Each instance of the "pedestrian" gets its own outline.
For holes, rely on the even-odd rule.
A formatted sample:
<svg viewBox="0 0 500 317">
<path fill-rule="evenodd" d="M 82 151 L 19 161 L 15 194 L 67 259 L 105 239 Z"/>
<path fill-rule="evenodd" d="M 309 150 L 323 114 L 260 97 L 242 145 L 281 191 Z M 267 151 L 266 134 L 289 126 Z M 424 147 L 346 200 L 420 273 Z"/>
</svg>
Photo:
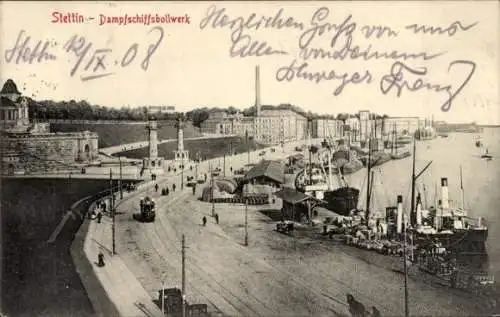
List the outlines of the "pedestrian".
<svg viewBox="0 0 500 317">
<path fill-rule="evenodd" d="M 103 267 L 105 265 L 104 260 L 104 256 L 102 252 L 99 252 L 98 257 L 98 265 L 99 267 Z"/>
<path fill-rule="evenodd" d="M 196 187 L 195 184 L 192 188 L 192 191 L 194 197 L 196 193 Z"/>
<path fill-rule="evenodd" d="M 97 212 L 97 217 L 98 223 L 101 223 L 102 215 L 101 211 L 99 210 L 98 214 Z"/>
<path fill-rule="evenodd" d="M 157 184 L 155 184 L 155 192 L 158 192 L 159 185 Z"/>
<path fill-rule="evenodd" d="M 169 195 L 169 189 L 167 186 L 165 190 L 166 190 L 166 195 Z"/>
<path fill-rule="evenodd" d="M 174 183 L 172 186 L 172 191 L 175 192 L 176 186 Z"/>
<path fill-rule="evenodd" d="M 202 219 L 203 225 L 204 226 L 206 226 L 207 219 L 204 215 Z"/>
<path fill-rule="evenodd" d="M 232 174 L 233 170 L 232 165 L 230 168 L 230 171 Z"/>
<path fill-rule="evenodd" d="M 101 205 L 103 212 L 106 212 L 106 203 L 103 201 Z"/>
<path fill-rule="evenodd" d="M 206 183 L 207 179 L 207 175 L 205 172 L 204 176 L 204 180 Z"/>
<path fill-rule="evenodd" d="M 215 217 L 216 223 L 217 224 L 219 224 L 219 217 L 217 213 L 216 213 L 214 217 Z"/>
<path fill-rule="evenodd" d="M 349 306 L 349 313 L 350 311 L 352 317 L 366 317 L 367 313 L 367 312 L 363 304 L 355 299 L 353 295 L 349 294 L 346 295 L 347 299 L 347 302 Z"/>
</svg>

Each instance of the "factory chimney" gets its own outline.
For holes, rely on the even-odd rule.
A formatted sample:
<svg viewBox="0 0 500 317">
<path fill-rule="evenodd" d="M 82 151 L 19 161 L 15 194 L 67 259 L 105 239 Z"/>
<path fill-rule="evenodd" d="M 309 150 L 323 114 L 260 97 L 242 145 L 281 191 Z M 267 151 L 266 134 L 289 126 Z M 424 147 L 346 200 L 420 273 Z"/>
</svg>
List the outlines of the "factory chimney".
<svg viewBox="0 0 500 317">
<path fill-rule="evenodd" d="M 441 205 L 443 209 L 445 209 L 449 208 L 449 197 L 448 186 L 448 182 L 447 178 L 441 178 L 441 186 L 442 196 L 441 194 L 442 205 Z"/>
<path fill-rule="evenodd" d="M 260 116 L 261 110 L 260 91 L 260 67 L 257 65 L 255 69 L 255 100 L 256 116 Z"/>
<path fill-rule="evenodd" d="M 398 235 L 399 234 L 403 232 L 403 199 L 402 195 L 398 195 L 397 198 L 397 218 L 396 222 L 397 228 L 396 227 Z"/>
<path fill-rule="evenodd" d="M 417 201 L 416 214 L 416 218 L 417 226 L 421 226 L 422 224 L 422 205 L 420 192 L 417 196 Z"/>
</svg>

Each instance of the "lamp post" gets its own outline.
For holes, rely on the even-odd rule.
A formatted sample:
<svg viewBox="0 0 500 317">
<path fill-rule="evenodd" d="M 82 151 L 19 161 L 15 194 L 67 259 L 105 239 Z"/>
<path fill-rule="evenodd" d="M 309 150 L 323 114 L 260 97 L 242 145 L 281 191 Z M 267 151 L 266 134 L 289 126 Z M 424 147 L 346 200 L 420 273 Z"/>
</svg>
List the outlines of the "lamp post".
<svg viewBox="0 0 500 317">
<path fill-rule="evenodd" d="M 210 162 L 209 166 L 210 180 L 210 189 L 212 205 L 212 217 L 215 217 L 215 210 L 214 193 L 214 184 L 212 166 Z"/>
<path fill-rule="evenodd" d="M 165 309 L 164 304 L 165 300 L 164 296 L 165 298 L 164 289 L 165 291 L 165 286 L 164 279 L 162 279 L 161 294 L 162 294 L 161 299 L 161 306 L 162 316 L 166 315 L 165 314 Z"/>
<path fill-rule="evenodd" d="M 121 155 L 119 158 L 119 162 L 120 166 L 119 164 L 120 170 L 119 168 L 120 176 L 119 181 L 120 195 L 120 199 L 123 199 L 123 185 L 122 180 L 123 182 L 122 173 L 122 164 Z"/>
<path fill-rule="evenodd" d="M 184 155 L 182 152 L 181 168 L 181 191 L 184 187 Z"/>
<path fill-rule="evenodd" d="M 115 255 L 116 253 L 115 233 L 116 229 L 115 208 L 115 200 L 113 186 L 113 179 L 112 170 L 110 167 L 110 210 L 112 218 L 112 254 Z"/>
<path fill-rule="evenodd" d="M 246 198 L 245 201 L 245 230 L 244 245 L 247 246 L 248 246 L 248 198 Z"/>
<path fill-rule="evenodd" d="M 186 283 L 185 272 L 185 237 L 183 233 L 182 238 L 181 254 L 182 258 L 182 282 L 181 280 L 182 286 L 182 317 L 185 317 L 186 315 L 185 309 L 186 307 L 185 283 Z"/>
</svg>

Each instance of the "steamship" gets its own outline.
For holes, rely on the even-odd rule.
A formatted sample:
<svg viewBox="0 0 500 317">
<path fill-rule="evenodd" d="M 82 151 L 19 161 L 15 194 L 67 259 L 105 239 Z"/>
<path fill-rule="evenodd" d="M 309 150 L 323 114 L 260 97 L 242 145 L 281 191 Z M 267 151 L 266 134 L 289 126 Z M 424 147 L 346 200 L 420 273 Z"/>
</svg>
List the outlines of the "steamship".
<svg viewBox="0 0 500 317">
<path fill-rule="evenodd" d="M 469 217 L 467 211 L 464 207 L 463 194 L 462 197 L 462 207 L 457 207 L 451 206 L 448 194 L 448 182 L 447 178 L 441 178 L 441 198 L 438 202 L 437 208 L 430 208 L 429 213 L 423 213 L 420 195 L 417 198 L 417 205 L 415 219 L 416 226 L 414 230 L 415 234 L 416 243 L 423 244 L 438 242 L 442 244 L 445 248 L 457 254 L 486 255 L 486 243 L 488 236 L 488 229 L 483 218 L 479 217 L 476 219 Z M 461 189 L 463 193 L 463 185 Z"/>
<path fill-rule="evenodd" d="M 360 193 L 359 189 L 349 186 L 344 176 L 349 155 L 348 150 L 330 151 L 329 149 L 322 153 L 326 154 L 326 159 L 319 159 L 319 167 L 312 168 L 309 172 L 305 169 L 298 173 L 295 182 L 295 186 L 297 190 L 324 202 L 320 205 L 342 216 L 348 216 L 352 210 L 357 208 Z M 334 187 L 333 176 L 334 172 L 338 180 L 339 186 Z M 337 162 L 344 161 L 345 165 L 339 166 L 331 161 L 333 160 Z M 362 163 L 358 161 L 356 165 L 362 167 Z M 356 162 L 352 157 L 350 162 Z"/>
<path fill-rule="evenodd" d="M 483 218 L 479 217 L 475 219 L 468 216 L 467 211 L 463 206 L 463 186 L 461 186 L 462 192 L 462 207 L 460 208 L 451 206 L 448 194 L 448 182 L 447 178 L 441 178 L 441 199 L 437 201 L 437 208 L 431 207 L 427 210 L 422 210 L 422 201 L 419 193 L 416 198 L 416 209 L 412 204 L 408 228 L 407 232 L 411 234 L 414 243 L 421 247 L 438 244 L 455 254 L 460 255 L 485 255 L 487 254 L 485 245 L 488 237 L 488 229 Z M 403 223 L 408 223 L 403 217 L 403 209 L 402 196 L 397 196 L 397 207 L 390 207 L 386 208 L 386 213 L 389 235 L 394 237 L 396 233 L 399 237 L 403 231 Z"/>
<path fill-rule="evenodd" d="M 462 170 L 460 166 L 460 187 L 462 195 L 462 206 L 459 208 L 450 205 L 448 186 L 448 178 L 441 178 L 441 199 L 437 201 L 437 208 L 432 207 L 427 210 L 423 210 L 420 194 L 416 196 L 416 207 L 414 198 L 416 193 L 415 187 L 416 181 L 432 163 L 430 162 L 416 175 L 415 168 L 416 146 L 414 141 L 413 146 L 413 160 L 410 217 L 409 225 L 403 218 L 402 196 L 397 196 L 397 207 L 390 207 L 386 208 L 386 213 L 388 228 L 390 228 L 391 234 L 401 235 L 403 228 L 403 223 L 408 228 L 407 232 L 410 233 L 415 244 L 422 246 L 430 245 L 438 243 L 448 250 L 458 255 L 486 255 L 486 243 L 488 235 L 488 229 L 482 217 L 475 219 L 469 217 L 465 208 L 464 191 L 462 180 Z"/>
</svg>

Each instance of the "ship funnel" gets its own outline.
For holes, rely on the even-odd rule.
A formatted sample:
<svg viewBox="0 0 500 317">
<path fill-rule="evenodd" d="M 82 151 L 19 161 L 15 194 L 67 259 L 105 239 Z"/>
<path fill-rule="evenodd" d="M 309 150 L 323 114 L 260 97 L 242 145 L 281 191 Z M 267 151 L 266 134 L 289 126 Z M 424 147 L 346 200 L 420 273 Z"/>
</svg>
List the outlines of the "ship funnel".
<svg viewBox="0 0 500 317">
<path fill-rule="evenodd" d="M 416 221 L 418 226 L 421 226 L 422 224 L 422 211 L 421 196 L 419 193 L 417 197 L 416 215 Z"/>
<path fill-rule="evenodd" d="M 445 209 L 449 208 L 449 197 L 448 186 L 448 182 L 447 178 L 441 178 L 441 187 L 442 195 L 441 200 L 442 198 L 442 208 Z"/>
<path fill-rule="evenodd" d="M 397 198 L 397 233 L 402 233 L 403 219 L 403 203 L 402 205 L 403 200 L 402 195 L 398 195 Z"/>
</svg>

